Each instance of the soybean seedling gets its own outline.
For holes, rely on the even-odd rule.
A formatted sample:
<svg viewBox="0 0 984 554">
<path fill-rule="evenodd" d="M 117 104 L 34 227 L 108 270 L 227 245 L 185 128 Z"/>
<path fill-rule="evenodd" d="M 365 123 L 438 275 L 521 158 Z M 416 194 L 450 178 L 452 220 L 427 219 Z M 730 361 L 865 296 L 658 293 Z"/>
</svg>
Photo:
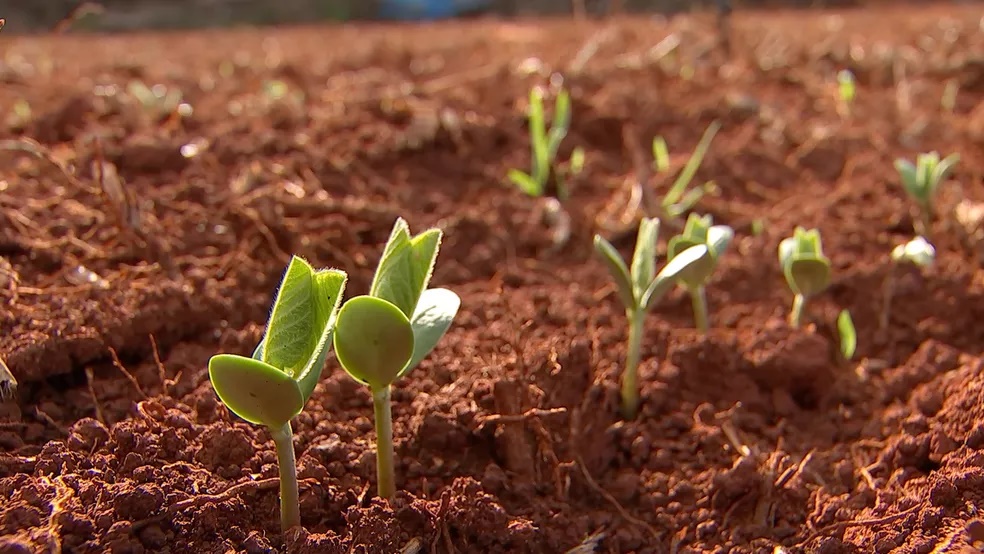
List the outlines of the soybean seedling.
<svg viewBox="0 0 984 554">
<path fill-rule="evenodd" d="M 707 246 L 708 252 L 703 263 L 693 265 L 679 277 L 679 283 L 687 290 L 691 297 L 696 328 L 702 333 L 706 333 L 709 329 L 708 312 L 705 289 L 706 285 L 717 266 L 719 258 L 728 247 L 734 235 L 733 229 L 726 225 L 712 225 L 712 216 L 700 216 L 691 212 L 682 234 L 672 237 L 668 244 L 668 257 L 670 261 L 691 247 L 702 244 Z"/>
<path fill-rule="evenodd" d="M 641 344 L 645 315 L 677 282 L 690 268 L 705 263 L 709 255 L 707 244 L 698 244 L 681 251 L 656 274 L 655 267 L 655 256 L 660 220 L 653 218 L 641 218 L 635 248 L 630 268 L 610 242 L 599 235 L 594 236 L 594 248 L 605 263 L 616 284 L 618 295 L 625 307 L 629 327 L 627 357 L 621 380 L 621 410 L 625 419 L 635 419 L 640 401 L 637 376 L 641 355 Z"/>
<path fill-rule="evenodd" d="M 802 227 L 795 227 L 794 236 L 781 240 L 778 250 L 778 257 L 787 283 L 794 294 L 794 298 L 789 320 L 792 327 L 799 327 L 807 299 L 825 290 L 830 283 L 831 271 L 830 261 L 823 253 L 819 230 L 815 229 L 806 230 Z"/>
<path fill-rule="evenodd" d="M 952 154 L 941 160 L 939 153 L 934 151 L 917 155 L 915 164 L 905 159 L 897 159 L 894 164 L 900 176 L 903 187 L 915 204 L 919 211 L 915 226 L 918 234 L 929 237 L 929 231 L 935 212 L 934 200 L 940 185 L 948 176 L 959 159 L 959 154 Z"/>
<path fill-rule="evenodd" d="M 555 161 L 561 144 L 567 135 L 571 124 L 571 103 L 568 91 L 561 87 L 557 93 L 553 114 L 548 131 L 544 106 L 544 91 L 542 87 L 532 87 L 529 97 L 528 124 L 531 146 L 531 172 L 527 173 L 517 169 L 511 169 L 508 173 L 508 179 L 528 196 L 541 197 L 548 193 L 548 186 L 552 176 L 555 180 L 557 200 L 567 200 L 568 194 L 566 179 L 567 174 L 575 175 L 582 170 L 584 162 L 584 151 L 576 148 L 572 154 L 570 166 L 566 171 Z"/>
<path fill-rule="evenodd" d="M 934 263 L 936 254 L 934 246 L 921 235 L 903 244 L 899 245 L 894 248 L 890 256 L 891 264 L 886 275 L 883 285 L 883 300 L 879 323 L 879 330 L 884 333 L 888 328 L 891 312 L 891 306 L 895 290 L 895 284 L 898 271 L 904 266 L 910 266 L 922 269 L 930 267 Z"/>
<path fill-rule="evenodd" d="M 856 330 L 850 313 L 846 308 L 839 313 L 836 323 L 839 338 L 840 352 L 844 360 L 851 360 L 856 352 L 857 344 L 857 339 Z"/>
<path fill-rule="evenodd" d="M 838 86 L 838 106 L 841 116 L 847 118 L 851 113 L 851 109 L 856 96 L 856 82 L 854 74 L 849 69 L 845 69 L 838 72 L 837 76 Z"/>
<path fill-rule="evenodd" d="M 716 190 L 716 186 L 713 181 L 709 181 L 698 187 L 689 188 L 691 183 L 707 152 L 714 137 L 721 127 L 720 121 L 715 120 L 708 126 L 681 172 L 660 202 L 658 208 L 658 214 L 661 219 L 677 220 L 696 205 L 704 195 Z M 667 175 L 671 168 L 670 157 L 665 139 L 661 136 L 656 136 L 653 141 L 653 168 L 658 175 Z"/>
<path fill-rule="evenodd" d="M 354 297 L 345 302 L 339 313 L 334 345 L 339 364 L 355 380 L 369 387 L 372 398 L 377 439 L 377 490 L 380 497 L 392 500 L 396 493 L 390 392 L 392 384 L 418 365 L 432 350 L 447 331 L 460 306 L 460 299 L 454 292 L 441 288 L 427 289 L 443 233 L 437 229 L 430 229 L 411 237 L 406 221 L 400 218 L 396 222 L 383 253 L 368 294 Z"/>
<path fill-rule="evenodd" d="M 301 524 L 295 461 L 290 420 L 301 412 L 320 377 L 331 342 L 338 308 L 347 280 L 346 272 L 335 269 L 314 270 L 304 259 L 294 256 L 287 268 L 275 299 L 264 336 L 251 357 L 222 353 L 209 360 L 209 374 L 212 385 L 221 401 L 235 414 L 244 420 L 268 427 L 275 444 L 279 466 L 282 527 L 284 531 Z"/>
</svg>

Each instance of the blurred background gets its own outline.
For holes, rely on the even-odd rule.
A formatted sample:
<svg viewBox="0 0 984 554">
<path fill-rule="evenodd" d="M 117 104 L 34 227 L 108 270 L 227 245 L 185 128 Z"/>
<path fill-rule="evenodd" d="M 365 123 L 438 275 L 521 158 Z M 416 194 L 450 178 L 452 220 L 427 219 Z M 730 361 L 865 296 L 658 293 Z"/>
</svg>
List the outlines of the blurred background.
<svg viewBox="0 0 984 554">
<path fill-rule="evenodd" d="M 7 18 L 7 29 L 3 32 L 36 32 L 50 29 L 76 10 L 81 15 L 72 26 L 76 30 L 122 31 L 133 29 L 175 29 L 216 26 L 299 23 L 313 23 L 321 21 L 412 20 L 434 20 L 452 17 L 495 16 L 506 17 L 567 14 L 574 13 L 576 1 L 568 0 L 101 0 L 97 3 L 83 3 L 78 0 L 0 0 L 0 18 Z M 676 13 L 689 10 L 713 8 L 723 0 L 580 0 L 586 15 L 600 16 L 613 11 L 637 13 Z M 746 7 L 844 7 L 859 4 L 894 3 L 888 0 L 732 0 L 735 9 Z"/>
</svg>

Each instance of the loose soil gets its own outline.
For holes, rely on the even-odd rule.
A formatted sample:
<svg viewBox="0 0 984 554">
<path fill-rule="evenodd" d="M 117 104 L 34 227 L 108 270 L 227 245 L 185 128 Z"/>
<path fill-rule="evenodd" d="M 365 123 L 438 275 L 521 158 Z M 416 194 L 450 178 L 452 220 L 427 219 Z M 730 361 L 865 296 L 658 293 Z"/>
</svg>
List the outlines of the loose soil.
<svg viewBox="0 0 984 554">
<path fill-rule="evenodd" d="M 462 22 L 415 26 L 361 26 L 101 36 L 4 37 L 0 107 L 27 100 L 31 117 L 9 117 L 0 138 L 32 137 L 70 172 L 24 153 L 0 153 L 0 355 L 20 383 L 13 400 L 0 404 L 0 552 L 328 552 L 545 553 L 976 552 L 984 540 L 984 281 L 979 240 L 953 222 L 956 202 L 984 202 L 983 38 L 977 8 L 937 7 L 737 15 L 728 56 L 719 44 L 713 14 L 610 21 Z M 453 288 L 463 299 L 462 313 L 434 353 L 393 392 L 400 495 L 392 504 L 374 498 L 374 435 L 369 395 L 330 360 L 307 408 L 294 422 L 304 528 L 280 534 L 274 449 L 267 431 L 238 421 L 216 400 L 205 366 L 215 352 L 249 353 L 258 341 L 280 275 L 291 253 L 350 272 L 349 295 L 365 293 L 389 229 L 400 215 L 417 231 L 435 224 L 447 233 L 432 283 Z M 650 139 L 662 133 L 680 165 L 714 119 L 723 123 L 697 178 L 715 180 L 720 190 L 698 208 L 738 234 L 708 289 L 713 329 L 706 337 L 693 331 L 689 298 L 676 290 L 648 318 L 643 349 L 641 415 L 629 423 L 618 417 L 618 377 L 625 355 L 626 323 L 609 277 L 592 252 L 591 236 L 603 232 L 627 256 L 633 246 L 632 213 L 620 224 L 634 175 L 645 167 Z M 573 128 L 560 157 L 577 145 L 587 149 L 586 171 L 571 184 L 571 240 L 554 249 L 544 204 L 506 185 L 506 170 L 530 164 L 523 111 L 529 86 L 546 82 L 560 72 L 573 97 Z M 892 166 L 894 158 L 934 149 L 963 156 L 941 198 L 934 268 L 899 273 L 889 328 L 878 329 L 889 250 L 914 236 L 909 205 Z M 819 227 L 835 273 L 831 289 L 809 303 L 810 324 L 795 331 L 784 322 L 791 298 L 776 261 L 776 245 L 798 225 Z M 182 118 L 142 108 L 124 94 L 132 79 L 178 88 L 194 112 Z M 850 309 L 860 333 L 855 361 L 839 360 L 834 320 L 842 308 Z M 838 113 L 835 72 L 847 66 L 858 76 L 858 97 L 849 116 Z M 672 35 L 681 40 L 677 52 L 656 60 L 652 47 Z M 287 84 L 284 98 L 263 92 L 271 79 Z M 958 89 L 952 112 L 940 108 L 945 91 Z M 529 57 L 538 58 L 542 72 L 516 70 Z M 670 182 L 649 182 L 654 195 Z"/>
</svg>

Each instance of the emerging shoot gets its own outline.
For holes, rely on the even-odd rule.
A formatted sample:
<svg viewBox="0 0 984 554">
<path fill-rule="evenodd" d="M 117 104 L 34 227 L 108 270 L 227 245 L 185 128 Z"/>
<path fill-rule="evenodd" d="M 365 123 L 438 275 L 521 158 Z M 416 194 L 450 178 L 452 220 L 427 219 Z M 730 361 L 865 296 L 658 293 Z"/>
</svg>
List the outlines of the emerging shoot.
<svg viewBox="0 0 984 554">
<path fill-rule="evenodd" d="M 643 218 L 640 222 L 635 248 L 630 268 L 610 242 L 599 235 L 594 235 L 594 248 L 605 263 L 616 284 L 619 297 L 624 305 L 629 326 L 629 338 L 626 364 L 622 374 L 621 390 L 622 414 L 627 419 L 635 419 L 640 404 L 637 376 L 641 355 L 641 343 L 645 315 L 677 282 L 680 277 L 693 267 L 707 264 L 710 254 L 707 244 L 697 244 L 682 251 L 666 264 L 657 274 L 655 270 L 655 256 L 660 220 L 653 218 Z"/>
<path fill-rule="evenodd" d="M 890 257 L 892 263 L 886 275 L 883 287 L 883 301 L 879 324 L 881 332 L 887 331 L 891 314 L 891 306 L 895 290 L 895 283 L 898 271 L 904 266 L 910 266 L 922 269 L 930 267 L 934 264 L 936 254 L 934 246 L 923 237 L 919 236 L 901 245 L 896 246 L 893 250 Z"/>
<path fill-rule="evenodd" d="M 693 309 L 696 327 L 703 335 L 709 330 L 708 311 L 705 290 L 706 285 L 717 266 L 719 258 L 728 247 L 734 235 L 733 229 L 726 225 L 712 225 L 712 216 L 701 216 L 691 213 L 682 234 L 672 237 L 668 244 L 668 257 L 671 261 L 691 247 L 698 245 L 705 245 L 709 252 L 701 264 L 695 264 L 680 275 L 678 282 L 690 293 Z"/>
<path fill-rule="evenodd" d="M 829 259 L 823 254 L 820 234 L 817 229 L 808 230 L 797 226 L 793 236 L 782 240 L 778 249 L 778 257 L 787 283 L 794 295 L 789 321 L 792 326 L 799 328 L 807 299 L 825 290 L 830 283 L 831 268 Z"/>
<path fill-rule="evenodd" d="M 300 413 L 312 393 L 321 374 L 331 342 L 338 307 L 347 279 L 346 272 L 334 269 L 314 270 L 306 261 L 294 255 L 286 271 L 277 294 L 264 336 L 251 357 L 223 354 L 213 356 L 209 362 L 209 374 L 212 385 L 221 401 L 237 416 L 252 423 L 267 426 L 276 446 L 280 475 L 281 521 L 283 531 L 300 524 L 298 489 L 290 420 Z"/>
<path fill-rule="evenodd" d="M 854 74 L 849 69 L 845 69 L 838 72 L 837 76 L 838 86 L 838 92 L 839 100 L 838 107 L 842 117 L 846 117 L 850 116 L 852 107 L 856 94 L 856 83 Z"/>
<path fill-rule="evenodd" d="M 915 225 L 917 234 L 928 236 L 935 213 L 934 201 L 940 185 L 949 175 L 953 168 L 959 160 L 959 154 L 952 154 L 941 160 L 938 152 L 918 154 L 915 164 L 905 159 L 899 159 L 895 160 L 895 166 L 900 175 L 903 187 L 915 204 L 919 212 Z"/>
<path fill-rule="evenodd" d="M 572 154 L 569 166 L 566 171 L 555 161 L 561 144 L 567 135 L 571 122 L 571 103 L 568 91 L 562 88 L 557 92 L 553 114 L 548 131 L 544 107 L 544 92 L 542 87 L 535 87 L 530 90 L 529 102 L 528 123 L 531 146 L 531 174 L 517 169 L 509 170 L 508 175 L 509 180 L 526 194 L 535 197 L 541 197 L 548 193 L 547 187 L 552 176 L 555 180 L 557 200 L 565 201 L 568 196 L 566 180 L 567 175 L 577 175 L 583 168 L 585 155 L 583 149 L 575 149 Z"/>
<path fill-rule="evenodd" d="M 411 237 L 406 221 L 400 218 L 396 222 L 384 250 L 368 294 L 354 297 L 345 302 L 338 315 L 337 330 L 334 335 L 334 346 L 339 364 L 354 379 L 370 388 L 374 409 L 374 417 L 377 436 L 377 488 L 379 497 L 392 499 L 396 494 L 390 390 L 393 383 L 414 368 L 430 353 L 447 331 L 460 306 L 460 298 L 453 292 L 444 288 L 427 289 L 443 235 L 439 229 L 430 229 Z"/>
<path fill-rule="evenodd" d="M 841 354 L 845 360 L 851 360 L 856 352 L 857 342 L 856 330 L 851 316 L 849 311 L 845 309 L 839 313 L 837 320 L 837 329 L 839 337 L 840 349 Z"/>
<path fill-rule="evenodd" d="M 666 194 L 660 202 L 659 209 L 659 216 L 665 219 L 676 220 L 695 206 L 705 194 L 711 193 L 716 189 L 716 185 L 711 181 L 706 182 L 702 186 L 688 189 L 714 137 L 721 127 L 720 121 L 714 120 L 705 131 L 687 162 Z M 670 171 L 671 167 L 670 157 L 666 143 L 662 136 L 656 136 L 653 141 L 653 168 L 657 174 L 664 175 Z"/>
</svg>

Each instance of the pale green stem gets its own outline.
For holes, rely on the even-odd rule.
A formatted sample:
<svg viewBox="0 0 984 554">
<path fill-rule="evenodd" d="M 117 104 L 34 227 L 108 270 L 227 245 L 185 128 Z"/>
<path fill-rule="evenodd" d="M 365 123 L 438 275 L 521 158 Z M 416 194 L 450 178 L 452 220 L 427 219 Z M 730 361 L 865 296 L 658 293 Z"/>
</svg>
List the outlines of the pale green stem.
<svg viewBox="0 0 984 554">
<path fill-rule="evenodd" d="M 394 452 L 390 393 L 391 389 L 388 385 L 381 389 L 372 391 L 376 434 L 377 434 L 377 493 L 380 498 L 391 499 L 396 495 L 395 483 Z"/>
<path fill-rule="evenodd" d="M 700 286 L 694 287 L 689 290 L 691 298 L 696 328 L 700 333 L 705 334 L 709 331 L 708 309 L 705 290 L 705 286 Z"/>
<path fill-rule="evenodd" d="M 804 310 L 806 299 L 805 295 L 801 294 L 795 294 L 789 320 L 792 327 L 799 328 Z"/>
<path fill-rule="evenodd" d="M 285 532 L 291 528 L 301 524 L 300 518 L 299 497 L 294 448 L 292 440 L 292 430 L 289 422 L 279 429 L 269 428 L 275 444 L 278 459 L 280 482 L 280 494 L 282 530 Z"/>
<path fill-rule="evenodd" d="M 629 333 L 627 359 L 622 378 L 621 388 L 622 410 L 623 417 L 630 420 L 635 418 L 640 404 L 638 381 L 638 369 L 641 357 L 641 342 L 643 333 L 646 311 L 640 307 L 635 309 L 626 311 L 629 325 Z"/>
</svg>

